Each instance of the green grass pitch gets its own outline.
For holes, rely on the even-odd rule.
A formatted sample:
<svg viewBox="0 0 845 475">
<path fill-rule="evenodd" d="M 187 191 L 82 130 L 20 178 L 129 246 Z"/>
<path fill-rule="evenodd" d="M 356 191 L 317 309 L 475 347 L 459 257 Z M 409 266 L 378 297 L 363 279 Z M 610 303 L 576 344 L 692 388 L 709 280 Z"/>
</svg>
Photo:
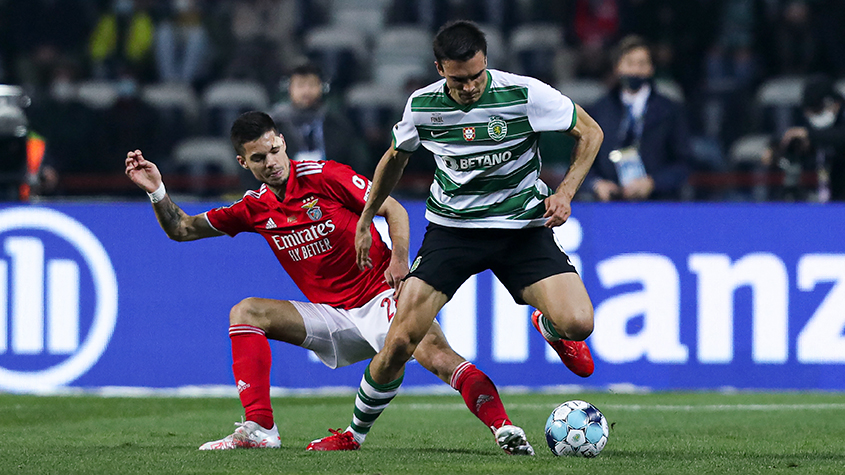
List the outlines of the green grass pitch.
<svg viewBox="0 0 845 475">
<path fill-rule="evenodd" d="M 198 445 L 230 434 L 242 411 L 237 399 L 221 398 L 42 396 L 0 394 L 0 473 L 209 474 L 215 473 L 238 474 L 482 474 L 778 474 L 845 473 L 845 395 L 833 393 L 662 393 L 640 394 L 587 393 L 563 394 L 503 394 L 503 398 L 513 422 L 523 427 L 538 454 L 534 457 L 507 456 L 496 445 L 489 431 L 467 411 L 458 395 L 428 396 L 400 394 L 378 421 L 361 451 L 354 452 L 314 453 L 303 450 L 309 441 L 327 434 L 326 428 L 346 427 L 351 416 L 352 396 L 274 398 L 275 417 L 282 436 L 283 449 L 199 452 Z M 602 454 L 594 459 L 551 456 L 542 434 L 545 420 L 556 405 L 570 399 L 585 399 L 601 409 L 612 425 L 609 441 Z"/>
</svg>

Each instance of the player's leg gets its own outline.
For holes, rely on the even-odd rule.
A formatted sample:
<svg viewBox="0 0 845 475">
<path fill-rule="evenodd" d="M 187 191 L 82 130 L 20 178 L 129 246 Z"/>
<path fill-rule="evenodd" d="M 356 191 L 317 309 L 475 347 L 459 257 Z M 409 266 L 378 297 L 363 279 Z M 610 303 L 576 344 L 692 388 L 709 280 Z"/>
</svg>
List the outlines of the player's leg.
<svg viewBox="0 0 845 475">
<path fill-rule="evenodd" d="M 524 431 L 510 421 L 495 385 L 487 375 L 454 351 L 446 339 L 438 323 L 435 321 L 427 334 L 417 347 L 414 357 L 422 366 L 437 376 L 460 393 L 470 411 L 484 423 L 494 434 L 501 448 L 510 454 L 525 455 L 534 455 L 533 449 L 527 441 Z"/>
<path fill-rule="evenodd" d="M 594 365 L 590 351 L 584 340 L 591 334 L 593 327 L 593 306 L 579 275 L 573 272 L 550 276 L 526 287 L 522 294 L 522 300 L 538 309 L 531 316 L 533 325 L 545 338 L 570 370 L 582 377 L 588 377 L 593 373 Z"/>
<path fill-rule="evenodd" d="M 317 451 L 352 450 L 358 449 L 376 420 L 397 394 L 404 375 L 404 365 L 430 329 L 436 315 L 448 299 L 446 295 L 437 291 L 420 279 L 411 277 L 405 281 L 397 308 L 384 341 L 384 346 L 373 358 L 365 370 L 356 397 L 352 421 L 345 431 L 331 431 L 333 435 L 312 441 L 305 449 Z M 375 366 L 379 372 L 377 378 L 373 373 Z"/>
<path fill-rule="evenodd" d="M 593 308 L 586 290 L 576 270 L 555 239 L 552 230 L 542 227 L 518 230 L 511 236 L 508 246 L 510 252 L 500 254 L 492 270 L 513 296 L 517 303 L 528 303 L 543 312 L 532 315 L 532 323 L 555 350 L 569 369 L 579 376 L 586 377 L 592 374 L 594 367 L 588 346 L 583 341 L 593 330 Z"/>
<path fill-rule="evenodd" d="M 274 448 L 280 446 L 279 434 L 274 422 L 270 396 L 270 373 L 272 358 L 268 338 L 286 342 L 301 346 L 306 336 L 306 330 L 302 317 L 294 306 L 288 301 L 254 298 L 247 298 L 234 306 L 230 312 L 230 324 L 229 333 L 232 345 L 233 371 L 240 399 L 245 411 L 245 422 L 232 434 L 223 439 L 207 443 L 200 447 L 201 450 L 211 450 L 260 447 Z"/>
</svg>

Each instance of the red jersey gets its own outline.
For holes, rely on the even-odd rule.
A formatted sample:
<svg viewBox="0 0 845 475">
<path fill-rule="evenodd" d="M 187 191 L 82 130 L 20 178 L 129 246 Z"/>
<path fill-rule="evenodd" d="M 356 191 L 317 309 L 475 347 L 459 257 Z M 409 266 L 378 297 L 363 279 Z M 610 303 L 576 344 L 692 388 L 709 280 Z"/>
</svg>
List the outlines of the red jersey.
<svg viewBox="0 0 845 475">
<path fill-rule="evenodd" d="M 389 264 L 391 252 L 372 224 L 370 229 L 373 239 L 370 255 L 374 267 L 360 272 L 357 266 L 354 242 L 356 225 L 372 183 L 346 165 L 331 161 L 291 161 L 284 197 L 282 201 L 265 185 L 254 191 L 248 191 L 242 199 L 229 206 L 206 211 L 207 220 L 214 228 L 231 236 L 244 232 L 257 232 L 265 238 L 279 261 L 295 283 L 309 301 L 346 309 L 361 307 L 380 293 L 390 288 L 383 275 Z"/>
</svg>

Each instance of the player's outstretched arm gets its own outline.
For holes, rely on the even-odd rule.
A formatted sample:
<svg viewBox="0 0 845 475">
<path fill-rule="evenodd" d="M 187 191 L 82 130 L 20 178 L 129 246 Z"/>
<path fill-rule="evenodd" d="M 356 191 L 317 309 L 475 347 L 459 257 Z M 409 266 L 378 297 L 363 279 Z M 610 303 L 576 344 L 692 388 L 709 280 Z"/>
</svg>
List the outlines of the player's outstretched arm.
<svg viewBox="0 0 845 475">
<path fill-rule="evenodd" d="M 371 268 L 372 264 L 369 254 L 371 239 L 369 235 L 369 229 L 374 217 L 380 209 L 397 183 L 402 174 L 410 156 L 408 152 L 397 150 L 393 144 L 383 156 L 379 162 L 375 171 L 372 187 L 367 201 L 357 224 L 355 242 L 357 262 L 360 269 Z"/>
<path fill-rule="evenodd" d="M 176 241 L 187 241 L 222 235 L 223 234 L 211 227 L 204 215 L 189 216 L 170 199 L 166 192 L 160 172 L 155 164 L 145 159 L 140 150 L 127 152 L 125 173 L 130 179 L 150 196 L 156 216 L 162 228 L 170 238 Z"/>
<path fill-rule="evenodd" d="M 548 218 L 545 224 L 546 227 L 555 227 L 564 223 L 571 214 L 571 200 L 583 182 L 598 152 L 604 137 L 603 131 L 595 120 L 576 104 L 577 121 L 574 127 L 566 133 L 575 138 L 576 144 L 572 153 L 571 164 L 563 181 L 557 188 L 554 194 L 545 199 L 546 209 L 544 217 Z"/>
<path fill-rule="evenodd" d="M 400 284 L 409 271 L 408 259 L 409 239 L 410 230 L 408 214 L 404 207 L 392 197 L 388 197 L 379 209 L 377 214 L 384 217 L 388 225 L 388 232 L 392 245 L 392 253 L 391 260 L 385 274 L 386 281 L 396 291 L 393 298 L 398 299 L 398 292 Z"/>
</svg>

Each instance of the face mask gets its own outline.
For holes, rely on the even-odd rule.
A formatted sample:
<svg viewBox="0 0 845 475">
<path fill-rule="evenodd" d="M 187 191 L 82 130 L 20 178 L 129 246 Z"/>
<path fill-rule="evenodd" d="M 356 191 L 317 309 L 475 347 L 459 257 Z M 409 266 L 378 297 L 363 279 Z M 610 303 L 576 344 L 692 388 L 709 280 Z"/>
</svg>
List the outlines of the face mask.
<svg viewBox="0 0 845 475">
<path fill-rule="evenodd" d="M 825 110 L 820 113 L 806 116 L 810 125 L 815 129 L 824 129 L 829 127 L 833 125 L 836 120 L 836 114 L 830 108 L 826 108 Z"/>
<path fill-rule="evenodd" d="M 649 77 L 638 76 L 630 75 L 621 75 L 620 78 L 620 82 L 623 88 L 635 92 L 639 90 L 646 84 L 650 82 L 651 78 Z"/>
</svg>

